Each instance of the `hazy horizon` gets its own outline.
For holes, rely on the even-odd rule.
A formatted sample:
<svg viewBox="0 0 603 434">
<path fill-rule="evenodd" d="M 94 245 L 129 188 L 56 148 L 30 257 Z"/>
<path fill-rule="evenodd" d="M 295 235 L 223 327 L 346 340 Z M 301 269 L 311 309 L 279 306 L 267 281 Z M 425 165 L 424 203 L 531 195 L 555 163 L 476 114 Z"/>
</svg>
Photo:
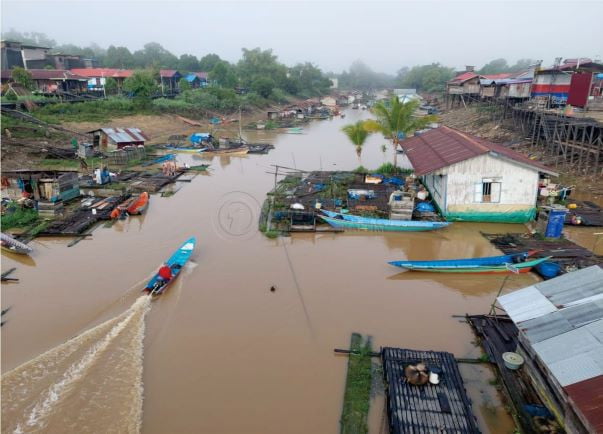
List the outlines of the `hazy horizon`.
<svg viewBox="0 0 603 434">
<path fill-rule="evenodd" d="M 438 62 L 461 70 L 466 64 L 479 67 L 496 58 L 506 58 L 511 65 L 521 58 L 542 59 L 544 65 L 552 64 L 554 57 L 603 57 L 603 27 L 600 22 L 603 10 L 603 2 L 517 1 L 455 1 L 343 2 L 291 1 L 275 2 L 235 1 L 213 2 L 185 0 L 172 1 L 142 0 L 110 1 L 54 0 L 3 0 L 2 5 L 2 31 L 39 32 L 61 44 L 85 46 L 95 43 L 106 49 L 110 45 L 129 47 L 132 52 L 142 48 L 146 42 L 157 42 L 177 56 L 187 53 L 200 57 L 214 52 L 227 61 L 236 62 L 241 56 L 241 48 L 269 48 L 287 65 L 308 61 L 327 71 L 338 73 L 348 68 L 353 61 L 360 59 L 376 71 L 393 74 L 402 67 Z"/>
</svg>

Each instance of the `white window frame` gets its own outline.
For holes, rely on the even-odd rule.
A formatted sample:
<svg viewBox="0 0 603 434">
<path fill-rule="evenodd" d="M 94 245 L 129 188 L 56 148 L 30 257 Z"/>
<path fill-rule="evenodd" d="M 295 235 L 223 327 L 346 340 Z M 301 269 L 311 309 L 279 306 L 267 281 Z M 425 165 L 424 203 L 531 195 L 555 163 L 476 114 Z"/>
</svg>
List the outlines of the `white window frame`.
<svg viewBox="0 0 603 434">
<path fill-rule="evenodd" d="M 481 182 L 474 183 L 473 199 L 474 203 L 501 203 L 502 187 L 502 178 L 496 177 L 494 178 L 482 178 Z M 485 184 L 490 184 L 490 195 L 487 195 L 484 194 L 484 188 Z M 489 196 L 489 201 L 484 199 Z"/>
</svg>

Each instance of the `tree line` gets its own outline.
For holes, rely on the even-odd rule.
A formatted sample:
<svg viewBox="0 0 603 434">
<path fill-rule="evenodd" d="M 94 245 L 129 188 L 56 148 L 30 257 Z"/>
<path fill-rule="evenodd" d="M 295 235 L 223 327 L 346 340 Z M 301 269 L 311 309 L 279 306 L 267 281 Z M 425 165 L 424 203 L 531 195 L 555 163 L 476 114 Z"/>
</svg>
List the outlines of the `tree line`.
<svg viewBox="0 0 603 434">
<path fill-rule="evenodd" d="M 176 69 L 182 72 L 206 71 L 210 80 L 225 88 L 243 87 L 263 97 L 278 100 L 290 95 L 307 98 L 328 93 L 331 86 L 331 78 L 336 78 L 340 88 L 367 91 L 386 88 L 413 88 L 423 92 L 442 92 L 445 88 L 446 82 L 456 75 L 455 69 L 438 63 L 401 68 L 395 75 L 375 71 L 360 60 L 354 61 L 347 70 L 340 73 L 326 73 L 310 62 L 299 63 L 291 68 L 278 61 L 278 57 L 269 49 L 242 49 L 242 57 L 238 62 L 232 63 L 220 58 L 219 54 L 211 53 L 198 58 L 192 54 L 184 54 L 177 56 L 156 42 L 148 42 L 143 48 L 132 52 L 127 47 L 112 45 L 105 49 L 94 43 L 84 48 L 71 44 L 60 45 L 43 33 L 35 32 L 19 32 L 12 29 L 2 34 L 3 39 L 50 47 L 56 52 L 94 58 L 104 67 L 128 69 Z M 517 72 L 528 69 L 535 61 L 531 59 L 520 59 L 514 64 L 509 64 L 506 59 L 498 58 L 487 63 L 476 71 L 482 74 Z"/>
</svg>

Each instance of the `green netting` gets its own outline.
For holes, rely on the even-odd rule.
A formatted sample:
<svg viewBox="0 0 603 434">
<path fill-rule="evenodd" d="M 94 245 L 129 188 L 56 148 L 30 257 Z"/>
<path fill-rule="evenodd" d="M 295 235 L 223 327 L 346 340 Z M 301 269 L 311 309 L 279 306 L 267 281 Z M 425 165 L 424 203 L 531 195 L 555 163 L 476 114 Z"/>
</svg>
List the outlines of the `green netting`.
<svg viewBox="0 0 603 434">
<path fill-rule="evenodd" d="M 457 221 L 480 222 L 514 223 L 524 223 L 533 220 L 536 214 L 536 208 L 531 208 L 531 209 L 501 212 L 488 212 L 472 211 L 447 213 L 445 217 L 447 221 Z"/>
</svg>

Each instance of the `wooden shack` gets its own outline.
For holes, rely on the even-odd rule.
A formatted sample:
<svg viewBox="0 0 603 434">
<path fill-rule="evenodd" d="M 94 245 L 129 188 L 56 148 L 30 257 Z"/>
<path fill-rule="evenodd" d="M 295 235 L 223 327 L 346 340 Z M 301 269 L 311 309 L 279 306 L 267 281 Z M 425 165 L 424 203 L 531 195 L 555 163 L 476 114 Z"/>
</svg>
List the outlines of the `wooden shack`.
<svg viewBox="0 0 603 434">
<path fill-rule="evenodd" d="M 51 171 L 29 170 L 16 170 L 14 171 L 3 171 L 1 179 L 1 197 L 16 200 L 26 197 L 39 201 L 57 202 L 70 200 L 80 195 L 78 171 Z"/>
<path fill-rule="evenodd" d="M 109 128 L 107 127 L 87 132 L 93 135 L 93 144 L 94 148 L 99 148 L 103 151 L 112 151 L 123 148 L 127 146 L 144 146 L 145 141 L 149 139 L 139 128 Z"/>
</svg>

